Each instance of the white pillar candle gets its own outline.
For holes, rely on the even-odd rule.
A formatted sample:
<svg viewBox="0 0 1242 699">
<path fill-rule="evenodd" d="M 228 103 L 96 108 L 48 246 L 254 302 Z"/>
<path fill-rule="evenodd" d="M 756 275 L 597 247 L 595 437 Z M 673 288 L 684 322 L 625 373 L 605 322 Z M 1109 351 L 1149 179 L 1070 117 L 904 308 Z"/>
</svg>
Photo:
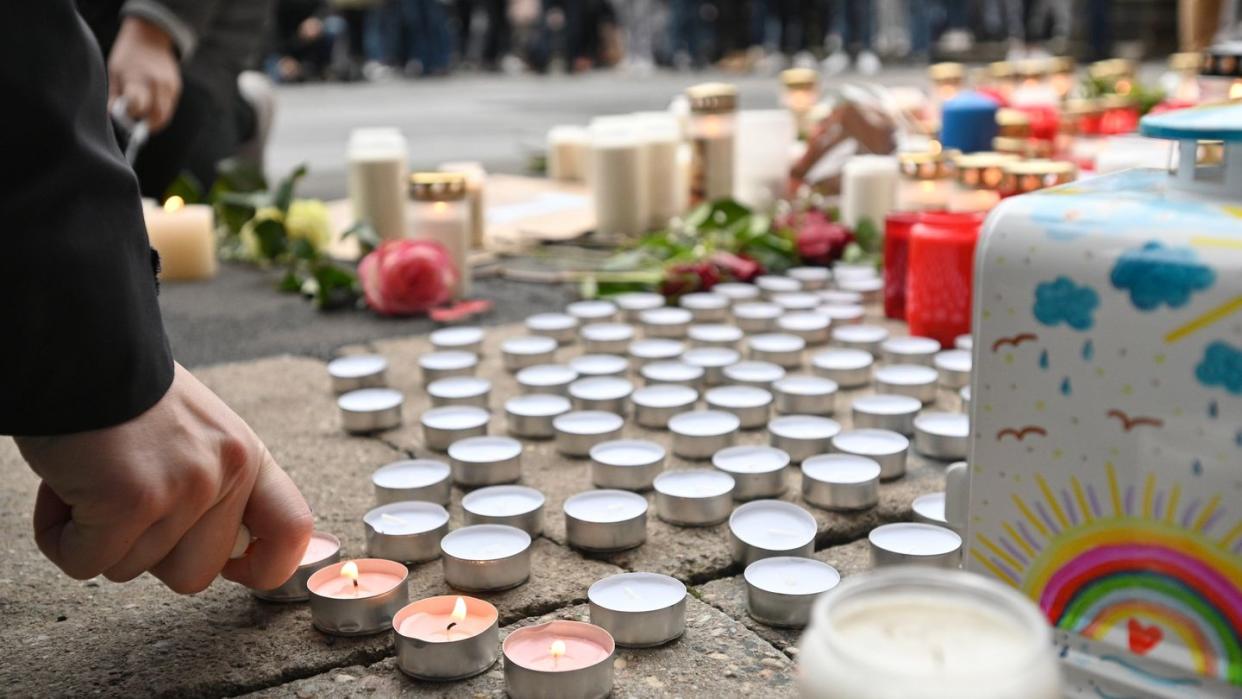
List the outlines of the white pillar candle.
<svg viewBox="0 0 1242 699">
<path fill-rule="evenodd" d="M 350 135 L 347 154 L 348 164 L 348 189 L 355 220 L 368 222 L 383 240 L 399 239 L 406 236 L 405 214 L 407 165 L 407 145 L 404 136 L 395 128 L 362 128 L 353 130 Z"/>
<path fill-rule="evenodd" d="M 172 196 L 160 207 L 143 207 L 144 214 L 150 245 L 159 252 L 161 263 L 160 279 L 164 281 L 187 281 L 213 278 L 216 274 L 217 265 L 212 206 L 196 204 L 185 205 L 181 197 Z"/>
<path fill-rule="evenodd" d="M 737 129 L 735 198 L 745 205 L 765 211 L 787 195 L 790 177 L 790 152 L 796 138 L 795 118 L 788 110 L 745 110 L 737 114 Z"/>
<path fill-rule="evenodd" d="M 590 150 L 590 140 L 588 130 L 584 127 L 578 126 L 562 125 L 551 128 L 547 135 L 547 171 L 550 179 L 562 182 L 581 182 L 586 179 L 589 166 Z"/>
<path fill-rule="evenodd" d="M 465 176 L 470 218 L 470 243 L 472 248 L 481 249 L 485 247 L 486 237 L 485 195 L 486 171 L 481 163 L 470 161 L 455 161 L 441 164 L 438 169 L 444 172 L 460 173 Z"/>
<path fill-rule="evenodd" d="M 650 219 L 646 193 L 647 172 L 646 153 L 642 136 L 633 125 L 606 120 L 591 127 L 591 175 L 590 180 L 595 207 L 597 231 L 604 234 L 623 235 L 635 235 L 647 229 Z"/>
<path fill-rule="evenodd" d="M 885 216 L 896 207 L 898 168 L 897 160 L 890 156 L 860 155 L 850 159 L 843 168 L 841 191 L 841 219 L 843 224 L 852 229 L 857 227 L 862 220 L 868 220 L 879 230 L 883 229 Z"/>
<path fill-rule="evenodd" d="M 682 177 L 678 167 L 679 155 L 681 151 L 681 132 L 675 116 L 667 112 L 649 112 L 635 115 L 642 140 L 646 158 L 645 197 L 649 213 L 648 228 L 659 229 L 667 227 L 670 221 L 684 212 L 684 197 L 680 196 L 681 182 Z"/>
<path fill-rule="evenodd" d="M 465 177 L 456 173 L 414 173 L 410 179 L 411 196 L 416 202 L 412 215 L 412 233 L 414 238 L 435 241 L 444 247 L 459 272 L 459 281 L 453 295 L 458 298 L 469 296 L 471 289 L 471 270 L 469 257 L 470 241 L 469 208 L 466 204 L 467 191 Z"/>
</svg>

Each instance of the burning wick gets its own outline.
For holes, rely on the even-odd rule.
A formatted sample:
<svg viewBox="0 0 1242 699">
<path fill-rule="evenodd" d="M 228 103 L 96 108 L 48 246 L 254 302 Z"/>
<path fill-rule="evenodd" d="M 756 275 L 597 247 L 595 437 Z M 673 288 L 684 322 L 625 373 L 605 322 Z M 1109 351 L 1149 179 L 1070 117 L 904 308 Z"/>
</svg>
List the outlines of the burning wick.
<svg viewBox="0 0 1242 699">
<path fill-rule="evenodd" d="M 466 604 L 463 598 L 458 596 L 449 617 L 453 620 L 446 627 L 446 638 L 451 638 L 451 630 L 461 622 L 464 622 L 467 616 L 467 609 Z"/>
<path fill-rule="evenodd" d="M 341 576 L 353 581 L 352 582 L 355 597 L 359 591 L 359 570 L 355 561 L 347 561 L 342 567 L 340 572 Z"/>
<path fill-rule="evenodd" d="M 563 640 L 557 639 L 551 643 L 549 653 L 552 658 L 554 669 L 557 665 L 558 659 L 566 654 L 566 645 Z"/>
</svg>

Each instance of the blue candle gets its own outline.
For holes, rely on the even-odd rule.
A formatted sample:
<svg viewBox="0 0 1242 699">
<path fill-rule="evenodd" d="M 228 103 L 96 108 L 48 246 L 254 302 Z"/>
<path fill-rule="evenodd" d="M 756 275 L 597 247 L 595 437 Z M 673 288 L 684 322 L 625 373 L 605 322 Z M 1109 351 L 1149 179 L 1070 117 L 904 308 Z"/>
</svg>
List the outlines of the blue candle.
<svg viewBox="0 0 1242 699">
<path fill-rule="evenodd" d="M 945 149 L 957 149 L 963 152 L 992 151 L 992 142 L 997 133 L 997 126 L 995 116 L 999 106 L 994 99 L 977 92 L 968 91 L 960 93 L 944 103 L 942 109 L 941 142 Z"/>
</svg>

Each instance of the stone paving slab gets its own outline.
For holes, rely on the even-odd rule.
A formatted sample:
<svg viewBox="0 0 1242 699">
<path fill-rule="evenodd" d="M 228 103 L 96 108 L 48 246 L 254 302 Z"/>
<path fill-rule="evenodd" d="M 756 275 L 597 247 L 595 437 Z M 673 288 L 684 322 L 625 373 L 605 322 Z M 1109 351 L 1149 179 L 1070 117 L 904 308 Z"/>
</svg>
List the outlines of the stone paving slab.
<svg viewBox="0 0 1242 699">
<path fill-rule="evenodd" d="M 778 698 L 796 696 L 793 662 L 764 640 L 718 610 L 692 598 L 687 603 L 687 628 L 685 636 L 663 647 L 648 649 L 618 649 L 614 659 L 614 686 L 612 696 L 637 698 L 678 696 L 693 697 L 732 697 L 749 696 Z M 312 697 L 464 697 L 497 698 L 505 697 L 502 664 L 479 676 L 459 683 L 438 684 L 411 680 L 400 673 L 393 658 L 372 665 L 347 667 L 315 677 L 258 692 L 253 697 L 306 699 Z M 557 619 L 590 620 L 586 605 L 580 605 L 502 628 L 502 638 L 521 626 Z"/>
</svg>

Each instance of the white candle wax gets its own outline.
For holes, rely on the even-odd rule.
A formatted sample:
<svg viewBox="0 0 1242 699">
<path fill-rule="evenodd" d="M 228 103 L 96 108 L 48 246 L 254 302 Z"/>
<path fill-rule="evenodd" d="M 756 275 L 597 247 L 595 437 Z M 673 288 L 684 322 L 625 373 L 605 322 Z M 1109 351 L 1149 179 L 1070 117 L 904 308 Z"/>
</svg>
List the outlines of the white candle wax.
<svg viewBox="0 0 1242 699">
<path fill-rule="evenodd" d="M 523 552 L 531 545 L 531 537 L 524 531 L 511 526 L 485 524 L 468 526 L 453 531 L 443 537 L 440 545 L 444 553 L 455 558 L 470 561 L 491 561 L 511 557 Z"/>
<path fill-rule="evenodd" d="M 702 367 L 691 365 L 681 361 L 660 361 L 648 363 L 639 370 L 642 376 L 648 383 L 667 384 L 682 384 L 693 385 L 702 379 L 704 372 Z"/>
<path fill-rule="evenodd" d="M 217 270 L 216 250 L 212 207 L 204 204 L 185 205 L 181 197 L 170 197 L 163 207 L 144 208 L 144 216 L 150 244 L 159 254 L 161 263 L 160 279 L 167 281 L 186 281 L 214 278 Z"/>
<path fill-rule="evenodd" d="M 779 500 L 757 500 L 737 507 L 730 516 L 729 525 L 732 532 L 738 539 L 750 546 L 767 551 L 787 552 L 807 546 L 816 537 L 817 525 L 812 515 L 797 505 Z"/>
<path fill-rule="evenodd" d="M 488 436 L 467 438 L 456 441 L 448 449 L 448 454 L 454 461 L 478 464 L 490 464 L 508 460 L 520 456 L 523 450 L 522 443 L 515 439 L 501 436 L 492 437 Z"/>
<path fill-rule="evenodd" d="M 960 536 L 946 527 L 910 522 L 901 522 L 878 526 L 870 531 L 868 539 L 874 547 L 898 556 L 908 562 L 915 561 L 922 557 L 936 557 L 949 554 L 960 549 L 962 542 Z"/>
<path fill-rule="evenodd" d="M 692 405 L 698 398 L 698 392 L 693 388 L 682 385 L 662 384 L 664 385 L 653 385 L 637 389 L 630 399 L 638 406 L 653 408 L 673 408 Z"/>
<path fill-rule="evenodd" d="M 470 225 L 468 208 L 462 202 L 436 201 L 434 202 L 419 202 L 415 209 L 412 238 L 434 241 L 443 246 L 448 253 L 459 273 L 459 281 L 453 291 L 456 298 L 467 297 L 471 294 L 472 274 L 469 257 L 470 243 Z"/>
<path fill-rule="evenodd" d="M 587 344 L 596 343 L 621 343 L 631 341 L 634 335 L 633 327 L 627 324 L 615 323 L 594 323 L 581 327 L 581 337 Z"/>
<path fill-rule="evenodd" d="M 565 308 L 567 313 L 583 322 L 606 320 L 612 318 L 616 313 L 618 309 L 616 305 L 610 301 L 604 300 L 584 300 L 571 303 Z"/>
<path fill-rule="evenodd" d="M 695 117 L 695 134 L 692 142 L 691 189 L 692 204 L 697 200 L 713 201 L 733 197 L 735 182 L 735 142 L 732 117 L 728 115 L 708 114 Z"/>
<path fill-rule="evenodd" d="M 947 208 L 954 185 L 950 179 L 913 179 L 903 178 L 898 184 L 897 209 L 903 211 L 934 211 L 943 210 Z"/>
<path fill-rule="evenodd" d="M 760 385 L 769 385 L 785 376 L 786 372 L 783 368 L 776 364 L 764 361 L 742 361 L 724 368 L 724 372 L 727 379 L 733 382 Z"/>
<path fill-rule="evenodd" d="M 484 338 L 484 332 L 482 328 L 474 326 L 458 326 L 438 329 L 429 334 L 429 338 L 433 346 L 439 349 L 467 351 L 477 353 Z"/>
<path fill-rule="evenodd" d="M 681 355 L 686 349 L 684 343 L 666 338 L 648 338 L 632 342 L 628 347 L 628 351 L 631 356 L 644 362 L 649 361 L 672 359 Z"/>
<path fill-rule="evenodd" d="M 790 456 L 782 450 L 767 446 L 741 445 L 719 450 L 711 459 L 713 466 L 729 474 L 761 474 L 782 470 L 790 464 Z"/>
<path fill-rule="evenodd" d="M 590 137 L 589 132 L 585 127 L 564 125 L 552 127 L 547 134 L 547 171 L 550 179 L 565 182 L 580 182 L 585 180 L 589 166 Z"/>
<path fill-rule="evenodd" d="M 684 584 L 672 577 L 653 573 L 638 572 L 618 574 L 604 578 L 592 584 L 588 590 L 588 598 L 592 603 L 610 610 L 625 612 L 646 612 L 668 608 L 681 602 L 686 597 L 686 589 Z"/>
<path fill-rule="evenodd" d="M 427 392 L 433 399 L 443 401 L 458 401 L 470 398 L 477 398 L 487 395 L 491 389 L 491 382 L 483 378 L 471 376 L 454 376 L 435 381 L 427 386 Z"/>
<path fill-rule="evenodd" d="M 645 466 L 662 460 L 665 456 L 665 449 L 660 445 L 654 442 L 639 440 L 617 440 L 599 444 L 591 449 L 590 456 L 593 460 L 605 465 L 626 467 L 637 466 Z"/>
<path fill-rule="evenodd" d="M 945 499 L 945 492 L 927 493 L 916 497 L 912 503 L 912 508 L 916 518 L 926 523 L 936 524 L 947 526 Z"/>
<path fill-rule="evenodd" d="M 516 375 L 516 381 L 526 391 L 536 393 L 564 393 L 569 385 L 578 379 L 578 372 L 568 366 L 552 364 L 542 364 L 521 369 Z"/>
<path fill-rule="evenodd" d="M 482 488 L 466 494 L 462 499 L 463 510 L 478 515 L 488 517 L 509 517 L 534 512 L 544 505 L 545 497 L 541 492 L 533 488 L 515 485 L 500 485 Z"/>
<path fill-rule="evenodd" d="M 771 301 L 779 306 L 786 311 L 804 311 L 813 309 L 820 305 L 821 300 L 819 296 L 813 293 L 799 292 L 784 292 L 772 294 Z"/>
<path fill-rule="evenodd" d="M 735 196 L 740 202 L 754 208 L 764 210 L 785 197 L 788 193 L 791 148 L 796 140 L 797 131 L 793 115 L 787 110 L 744 110 L 737 114 L 737 154 Z"/>
<path fill-rule="evenodd" d="M 765 293 L 770 295 L 784 293 L 795 293 L 801 291 L 803 286 L 802 282 L 791 277 L 779 275 L 762 275 L 755 278 L 754 282 L 757 287 Z"/>
<path fill-rule="evenodd" d="M 569 366 L 576 371 L 583 377 L 592 377 L 621 376 L 628 370 L 629 363 L 624 357 L 606 354 L 586 354 L 570 360 Z"/>
<path fill-rule="evenodd" d="M 748 566 L 744 572 L 744 578 L 749 585 L 768 592 L 786 595 L 819 595 L 833 588 L 842 580 L 839 572 L 832 566 L 814 559 L 794 557 L 773 557 L 756 561 Z"/>
<path fill-rule="evenodd" d="M 644 194 L 648 209 L 648 227 L 655 229 L 666 227 L 671 219 L 683 213 L 683 199 L 678 192 L 686 186 L 682 184 L 678 161 L 681 150 L 681 133 L 675 117 L 670 113 L 644 113 L 635 116 L 636 126 L 640 133 L 646 162 L 646 172 Z"/>
<path fill-rule="evenodd" d="M 691 342 L 700 345 L 733 345 L 742 339 L 743 335 L 742 331 L 735 326 L 724 324 L 699 324 L 690 326 L 687 330 L 687 336 Z"/>
<path fill-rule="evenodd" d="M 448 522 L 448 512 L 438 504 L 413 501 L 406 501 L 381 506 L 368 511 L 364 516 L 364 521 L 379 534 L 399 536 L 418 534 L 432 531 Z"/>
<path fill-rule="evenodd" d="M 423 488 L 442 481 L 448 478 L 451 470 L 448 464 L 430 459 L 410 459 L 390 463 L 379 468 L 372 474 L 372 481 L 375 487 L 392 490 L 403 490 Z"/>
<path fill-rule="evenodd" d="M 446 406 L 427 410 L 421 417 L 421 423 L 427 427 L 443 430 L 464 430 L 474 428 L 487 424 L 490 414 L 484 409 L 471 406 Z"/>
<path fill-rule="evenodd" d="M 627 521 L 643 515 L 648 509 L 647 499 L 642 496 L 631 492 L 616 490 L 595 490 L 577 494 L 567 499 L 564 504 L 565 516 L 584 521 L 598 523 L 611 523 Z"/>
<path fill-rule="evenodd" d="M 624 420 L 621 416 L 611 413 L 599 411 L 578 411 L 566 413 L 557 417 L 554 421 L 555 429 L 568 434 L 587 436 L 600 435 L 619 430 L 624 426 Z"/>
<path fill-rule="evenodd" d="M 470 161 L 456 161 L 439 164 L 438 171 L 459 173 L 465 176 L 466 182 L 467 199 L 469 210 L 469 241 L 472 248 L 481 249 L 485 247 L 486 232 L 485 201 L 484 191 L 486 180 L 486 172 L 481 163 Z"/>
<path fill-rule="evenodd" d="M 759 296 L 759 288 L 752 284 L 729 282 L 714 285 L 713 292 L 726 296 L 733 302 L 755 299 Z"/>
<path fill-rule="evenodd" d="M 845 345 L 854 346 L 877 346 L 889 337 L 889 331 L 883 327 L 868 325 L 843 325 L 832 330 L 832 338 L 834 342 Z"/>
<path fill-rule="evenodd" d="M 406 234 L 407 145 L 404 137 L 396 128 L 363 128 L 353 130 L 350 135 L 347 155 L 348 165 L 348 189 L 355 220 L 369 222 L 382 240 L 402 239 Z"/>
<path fill-rule="evenodd" d="M 896 159 L 890 156 L 860 155 L 850 159 L 843 168 L 841 190 L 841 220 L 844 225 L 852 229 L 857 227 L 861 221 L 868 220 L 879 230 L 883 229 L 885 216 L 896 207 L 898 175 L 898 164 Z"/>
<path fill-rule="evenodd" d="M 637 234 L 647 229 L 650 219 L 646 190 L 648 171 L 644 142 L 632 125 L 610 122 L 593 125 L 591 131 L 590 181 L 595 207 L 597 231 L 604 234 L 628 236 Z"/>
<path fill-rule="evenodd" d="M 734 489 L 735 481 L 731 476 L 723 472 L 709 469 L 693 469 L 691 470 L 666 471 L 655 479 L 654 486 L 658 492 L 681 498 L 713 498 L 729 493 Z"/>
</svg>

